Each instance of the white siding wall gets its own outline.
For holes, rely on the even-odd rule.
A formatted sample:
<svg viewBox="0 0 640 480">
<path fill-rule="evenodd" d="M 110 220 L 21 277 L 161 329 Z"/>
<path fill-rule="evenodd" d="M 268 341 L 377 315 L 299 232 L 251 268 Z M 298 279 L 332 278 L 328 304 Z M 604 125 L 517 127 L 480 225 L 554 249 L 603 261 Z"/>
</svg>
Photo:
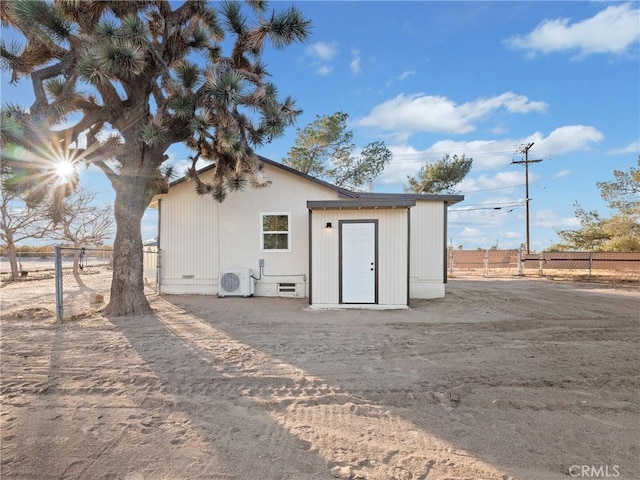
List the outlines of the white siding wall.
<svg viewBox="0 0 640 480">
<path fill-rule="evenodd" d="M 256 278 L 259 274 L 259 259 L 265 259 L 264 275 L 256 282 L 255 296 L 278 296 L 278 283 L 295 283 L 295 291 L 288 296 L 308 296 L 309 267 L 308 252 L 308 211 L 306 205 L 306 200 L 337 200 L 337 192 L 275 167 L 265 165 L 265 174 L 273 182 L 268 188 L 256 190 L 249 187 L 243 192 L 230 193 L 222 203 L 218 203 L 209 196 L 199 197 L 195 194 L 193 182 L 184 182 L 172 188 L 170 194 L 162 196 L 160 244 L 162 252 L 162 293 L 191 293 L 218 294 L 219 272 L 229 268 L 251 268 Z M 290 252 L 260 252 L 260 212 L 278 212 L 290 214 Z M 182 275 L 195 275 L 190 280 Z"/>
<path fill-rule="evenodd" d="M 189 198 L 183 194 L 164 198 L 161 204 L 161 229 L 160 233 L 161 263 L 161 293 L 180 294 L 190 293 L 205 294 L 217 294 L 218 274 L 218 224 L 217 220 L 219 205 L 209 197 L 199 197 L 194 194 Z"/>
<path fill-rule="evenodd" d="M 265 189 L 231 193 L 223 203 L 218 203 L 209 196 L 200 197 L 195 194 L 193 183 L 187 181 L 173 187 L 170 194 L 162 195 L 160 240 L 161 256 L 161 293 L 187 293 L 218 294 L 219 271 L 230 268 L 250 268 L 258 276 L 260 258 L 265 260 L 264 276 L 256 283 L 255 294 L 259 296 L 281 295 L 278 291 L 278 283 L 295 283 L 295 292 L 287 295 L 309 296 L 309 233 L 307 200 L 338 200 L 337 192 L 276 167 L 265 165 L 266 175 L 273 183 Z M 378 301 L 382 305 L 406 305 L 406 258 L 407 209 L 371 210 L 313 210 L 313 303 L 338 304 L 339 259 L 338 228 L 340 219 L 379 219 Z M 444 206 L 441 201 L 419 201 L 410 210 L 410 298 L 436 298 L 444 296 Z M 289 213 L 291 225 L 291 250 L 287 252 L 260 252 L 260 216 L 261 212 Z M 334 228 L 328 233 L 324 227 L 331 220 Z"/>
<path fill-rule="evenodd" d="M 410 286 L 410 298 L 437 298 L 444 297 L 445 292 L 444 279 L 444 250 L 446 241 L 444 237 L 445 207 L 442 201 L 417 201 L 416 206 L 411 209 L 411 243 Z"/>
<path fill-rule="evenodd" d="M 313 237 L 312 242 L 312 262 L 313 288 L 312 301 L 315 306 L 339 306 L 339 220 L 378 220 L 378 305 L 389 306 L 407 306 L 407 254 L 408 238 L 407 223 L 408 217 L 406 208 L 399 209 L 343 210 L 314 210 L 312 214 Z M 326 229 L 326 222 L 332 222 L 333 229 Z"/>
</svg>

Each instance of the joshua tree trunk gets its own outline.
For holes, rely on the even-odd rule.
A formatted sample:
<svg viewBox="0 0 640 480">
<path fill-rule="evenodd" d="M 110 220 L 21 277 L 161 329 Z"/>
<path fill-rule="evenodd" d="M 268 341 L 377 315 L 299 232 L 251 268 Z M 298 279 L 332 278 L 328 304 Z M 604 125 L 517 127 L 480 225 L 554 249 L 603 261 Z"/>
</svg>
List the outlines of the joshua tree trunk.
<svg viewBox="0 0 640 480">
<path fill-rule="evenodd" d="M 143 262 L 143 245 L 141 231 L 141 222 L 142 218 L 151 198 L 146 187 L 147 178 L 139 172 L 128 174 L 121 172 L 119 178 L 113 183 L 116 193 L 114 211 L 117 228 L 114 244 L 113 271 L 110 301 L 104 312 L 107 315 L 117 316 L 148 313 L 152 310 L 144 293 Z M 145 186 L 138 185 L 141 181 Z"/>
</svg>

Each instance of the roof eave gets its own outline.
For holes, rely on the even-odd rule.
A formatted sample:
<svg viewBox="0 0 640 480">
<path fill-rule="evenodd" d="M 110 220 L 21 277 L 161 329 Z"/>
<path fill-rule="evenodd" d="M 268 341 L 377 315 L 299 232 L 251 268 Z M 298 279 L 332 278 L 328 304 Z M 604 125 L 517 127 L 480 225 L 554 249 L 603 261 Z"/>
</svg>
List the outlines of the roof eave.
<svg viewBox="0 0 640 480">
<path fill-rule="evenodd" d="M 357 198 L 364 199 L 411 199 L 417 201 L 439 201 L 452 205 L 460 202 L 464 200 L 464 195 L 450 194 L 441 195 L 437 194 L 426 194 L 404 193 L 382 193 L 361 192 L 357 193 L 356 192 Z"/>
<path fill-rule="evenodd" d="M 329 200 L 307 201 L 307 208 L 310 210 L 349 209 L 386 209 L 409 208 L 415 206 L 416 202 L 412 199 L 346 199 L 344 200 Z"/>
</svg>

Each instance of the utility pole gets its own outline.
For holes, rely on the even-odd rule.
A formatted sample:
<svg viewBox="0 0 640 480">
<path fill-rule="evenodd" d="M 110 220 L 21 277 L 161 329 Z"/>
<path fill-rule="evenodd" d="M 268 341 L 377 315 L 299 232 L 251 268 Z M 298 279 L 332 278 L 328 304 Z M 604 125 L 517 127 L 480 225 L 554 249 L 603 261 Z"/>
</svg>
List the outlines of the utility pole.
<svg viewBox="0 0 640 480">
<path fill-rule="evenodd" d="M 515 153 L 520 153 L 525 155 L 525 159 L 520 161 L 511 161 L 512 164 L 525 164 L 525 196 L 526 218 L 526 253 L 529 254 L 530 252 L 530 240 L 529 217 L 529 204 L 530 200 L 529 195 L 529 180 L 528 169 L 529 163 L 538 163 L 542 161 L 542 159 L 530 160 L 528 157 L 529 149 L 535 144 L 532 142 L 522 147 L 520 151 Z"/>
</svg>

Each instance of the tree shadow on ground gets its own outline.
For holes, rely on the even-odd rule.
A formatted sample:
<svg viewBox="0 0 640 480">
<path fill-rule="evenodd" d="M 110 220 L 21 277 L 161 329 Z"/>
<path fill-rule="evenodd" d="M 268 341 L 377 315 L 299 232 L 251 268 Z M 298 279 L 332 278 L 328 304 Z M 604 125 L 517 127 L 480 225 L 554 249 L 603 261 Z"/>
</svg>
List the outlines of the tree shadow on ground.
<svg viewBox="0 0 640 480">
<path fill-rule="evenodd" d="M 139 330 L 127 319 L 112 319 L 163 380 L 187 403 L 194 397 L 230 402 L 234 409 L 266 415 L 288 438 L 285 449 L 266 447 L 271 456 L 287 459 L 296 450 L 312 450 L 326 465 L 320 470 L 312 470 L 317 474 L 331 472 L 341 478 L 426 478 L 430 474 L 489 479 L 512 478 L 473 455 L 423 429 L 390 409 L 388 405 L 367 397 L 374 392 L 357 392 L 335 378 L 327 378 L 314 374 L 314 365 L 285 360 L 268 352 L 269 348 L 258 347 L 251 340 L 243 341 L 208 321 L 167 304 L 157 307 L 165 299 L 155 298 L 154 302 L 158 323 L 140 325 Z M 207 417 L 206 409 L 196 409 L 190 415 Z M 240 322 L 244 315 L 241 308 L 233 314 Z"/>
<path fill-rule="evenodd" d="M 634 346 L 638 340 L 636 298 L 578 293 L 572 288 L 540 282 L 519 284 L 516 290 L 505 282 L 485 282 L 467 282 L 464 290 L 432 303 L 422 303 L 409 312 L 334 311 L 308 312 L 304 300 L 268 299 L 224 299 L 183 296 L 164 297 L 211 327 L 222 344 L 225 336 L 243 345 L 236 354 L 237 368 L 280 372 L 278 380 L 249 394 L 273 403 L 274 412 L 289 429 L 296 428 L 296 416 L 303 410 L 308 418 L 330 412 L 371 438 L 370 429 L 393 431 L 400 424 L 406 433 L 405 440 L 395 439 L 396 449 L 388 448 L 394 440 L 382 438 L 377 446 L 349 447 L 353 455 L 332 455 L 338 465 L 349 464 L 355 472 L 371 470 L 364 461 L 387 462 L 385 473 L 399 477 L 397 466 L 418 478 L 434 466 L 445 472 L 448 467 L 437 463 L 448 455 L 433 454 L 432 445 L 447 449 L 452 463 L 465 464 L 481 459 L 492 465 L 499 465 L 522 478 L 566 478 L 570 465 L 600 463 L 620 466 L 620 471 L 632 478 L 638 462 L 632 453 L 638 436 L 630 427 L 639 408 L 633 392 L 639 386 L 632 380 L 639 358 Z M 349 438 L 340 435 L 340 425 L 333 425 L 335 442 Z M 403 444 L 408 436 L 422 437 L 423 443 Z M 611 319 L 611 301 L 618 304 L 618 316 Z M 472 298 L 459 305 L 465 295 Z M 418 445 L 412 456 L 407 452 Z"/>
<path fill-rule="evenodd" d="M 163 392 L 173 398 L 172 406 L 158 410 L 153 425 L 159 426 L 166 422 L 168 416 L 178 412 L 189 420 L 188 435 L 194 432 L 208 443 L 208 448 L 214 451 L 222 466 L 218 472 L 202 472 L 203 478 L 215 478 L 225 472 L 232 478 L 252 478 L 275 479 L 290 478 L 316 480 L 330 478 L 328 464 L 315 452 L 309 450 L 310 445 L 291 435 L 269 415 L 269 408 L 254 401 L 243 393 L 256 387 L 256 383 L 263 387 L 263 380 L 250 377 L 238 378 L 231 374 L 227 364 L 194 343 L 191 318 L 174 309 L 170 313 L 171 319 L 165 314 L 156 314 L 137 317 L 113 317 L 108 319 L 124 336 L 160 382 Z"/>
</svg>

